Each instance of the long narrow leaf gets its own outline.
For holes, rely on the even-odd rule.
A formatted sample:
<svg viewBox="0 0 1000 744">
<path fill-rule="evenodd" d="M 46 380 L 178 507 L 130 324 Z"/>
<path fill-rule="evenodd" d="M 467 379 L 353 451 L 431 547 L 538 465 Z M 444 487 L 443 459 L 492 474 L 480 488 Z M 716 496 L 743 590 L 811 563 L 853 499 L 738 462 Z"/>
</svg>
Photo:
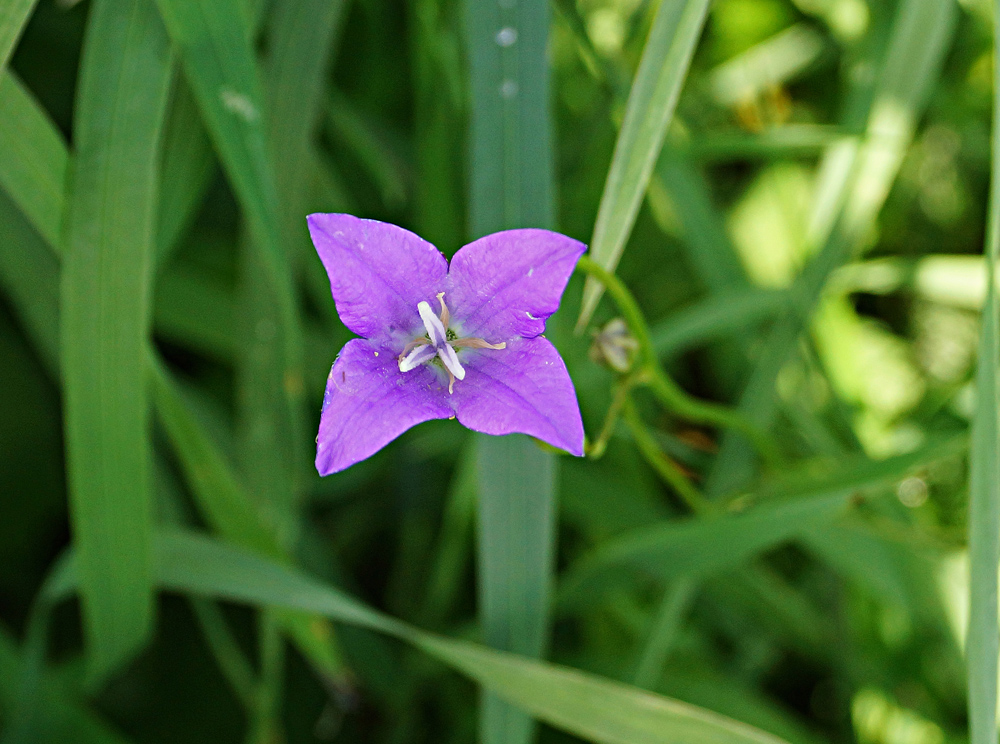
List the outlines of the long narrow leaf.
<svg viewBox="0 0 1000 744">
<path fill-rule="evenodd" d="M 703 576 L 742 563 L 751 557 L 835 519 L 849 508 L 851 496 L 860 491 L 878 488 L 901 478 L 915 469 L 963 451 L 967 440 L 960 436 L 930 444 L 915 452 L 879 461 L 850 457 L 831 464 L 829 474 L 790 477 L 755 496 L 763 501 L 758 506 L 717 516 L 664 522 L 624 533 L 605 543 L 583 558 L 571 569 L 560 588 L 560 602 L 566 606 L 582 600 L 594 601 L 595 589 L 605 587 L 616 577 L 612 569 L 625 567 L 639 570 L 668 579 L 683 575 Z"/>
<path fill-rule="evenodd" d="M 792 286 L 790 310 L 773 328 L 743 393 L 740 404 L 744 412 L 760 426 L 770 425 L 776 412 L 775 381 L 798 343 L 831 273 L 848 260 L 870 230 L 896 178 L 921 113 L 939 73 L 955 27 L 957 8 L 952 0 L 905 0 L 899 7 L 868 115 L 865 134 L 859 146 L 848 142 L 833 146 L 830 155 L 831 188 L 821 188 L 814 213 L 811 239 L 819 251 Z M 752 471 L 754 456 L 747 443 L 727 434 L 706 486 L 710 493 L 722 493 L 745 483 Z"/>
<path fill-rule="evenodd" d="M 972 744 L 993 744 L 997 737 L 998 656 L 1000 652 L 1000 628 L 998 624 L 998 565 L 1000 561 L 1000 417 L 1000 300 L 997 286 L 1000 255 L 1000 86 L 1000 63 L 994 58 L 994 73 L 991 184 L 985 252 L 986 258 L 987 293 L 982 315 L 976 381 L 977 398 L 974 417 L 970 456 L 970 500 L 968 520 L 970 574 L 970 608 L 966 651 L 970 740 Z M 1000 3 L 993 3 L 994 29 L 1000 33 Z"/>
<path fill-rule="evenodd" d="M 39 105 L 12 72 L 0 73 L 0 184 L 30 220 L 35 229 L 54 247 L 60 246 L 66 173 L 69 156 L 62 137 Z"/>
<path fill-rule="evenodd" d="M 283 240 L 279 194 L 268 144 L 262 81 L 254 56 L 249 21 L 239 0 L 157 0 L 171 38 L 178 50 L 203 120 L 246 219 L 253 256 L 245 265 L 258 283 L 252 317 L 245 317 L 245 346 L 254 363 L 251 369 L 241 370 L 239 385 L 243 391 L 255 389 L 245 376 L 262 375 L 266 382 L 266 398 L 254 399 L 253 418 L 241 417 L 240 428 L 249 437 L 240 443 L 245 452 L 244 463 L 253 470 L 248 480 L 254 493 L 280 510 L 287 509 L 295 473 L 291 464 L 304 447 L 299 416 L 303 388 L 301 334 L 290 265 Z M 272 453 L 265 458 L 253 454 Z"/>
<path fill-rule="evenodd" d="M 782 744 L 778 738 L 714 713 L 590 674 L 426 633 L 370 608 L 350 596 L 301 573 L 215 541 L 189 533 L 164 532 L 158 540 L 157 574 L 162 588 L 262 606 L 275 606 L 317 613 L 337 621 L 392 635 L 416 646 L 550 724 L 588 740 L 605 744 Z M 66 571 L 50 584 L 53 597 L 66 596 L 75 589 L 76 579 L 71 561 Z"/>
<path fill-rule="evenodd" d="M 592 258 L 612 273 L 618 263 L 633 225 L 679 97 L 695 47 L 700 36 L 709 4 L 706 0 L 686 0 L 682 2 L 662 2 L 658 8 L 629 97 L 628 105 L 603 193 L 590 246 Z M 588 322 L 603 292 L 601 285 L 589 278 L 585 287 L 578 328 Z"/>
<path fill-rule="evenodd" d="M 153 251 L 160 139 L 172 69 L 169 44 L 156 10 L 149 0 L 98 0 L 91 9 L 75 121 L 76 166 L 71 186 L 68 235 L 63 268 L 60 310 L 67 464 L 74 543 L 79 554 L 84 622 L 90 653 L 90 671 L 96 678 L 109 672 L 137 650 L 151 630 L 153 615 L 150 443 L 145 358 L 149 322 L 150 270 Z"/>
<path fill-rule="evenodd" d="M 37 0 L 0 0 L 0 76 L 4 73 L 5 69 L 19 37 L 33 10 Z"/>
<path fill-rule="evenodd" d="M 554 209 L 548 57 L 549 12 L 547 0 L 528 0 L 507 6 L 486 0 L 466 0 L 466 31 L 473 111 L 471 121 L 470 226 L 473 238 L 502 229 L 532 226 L 552 228 Z M 552 455 L 541 451 L 525 436 L 503 438 L 481 437 L 478 443 L 479 498 L 478 591 L 484 638 L 496 647 L 537 656 L 542 653 L 548 633 L 548 604 L 554 550 L 555 466 Z M 531 718 L 492 695 L 484 695 L 480 719 L 480 738 L 484 744 L 527 744 L 533 733 Z"/>
</svg>

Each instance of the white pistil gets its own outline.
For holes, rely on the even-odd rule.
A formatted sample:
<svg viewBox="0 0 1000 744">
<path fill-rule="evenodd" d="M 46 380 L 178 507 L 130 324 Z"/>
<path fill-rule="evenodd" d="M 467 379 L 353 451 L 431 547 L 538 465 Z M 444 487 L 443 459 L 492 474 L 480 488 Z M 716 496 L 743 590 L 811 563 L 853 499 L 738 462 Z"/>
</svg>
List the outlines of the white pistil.
<svg viewBox="0 0 1000 744">
<path fill-rule="evenodd" d="M 431 360 L 438 352 L 436 348 L 426 344 L 415 346 L 415 348 L 399 360 L 399 368 L 401 372 L 407 372 Z"/>
<path fill-rule="evenodd" d="M 400 372 L 407 372 L 430 361 L 436 356 L 440 358 L 449 379 L 449 393 L 452 393 L 455 380 L 464 380 L 466 373 L 454 349 L 459 348 L 492 349 L 497 350 L 506 348 L 506 342 L 492 344 L 482 339 L 473 337 L 456 339 L 450 344 L 448 338 L 448 327 L 450 320 L 450 314 L 442 292 L 437 295 L 441 308 L 440 318 L 434 314 L 428 302 L 422 301 L 417 304 L 418 313 L 426 330 L 426 338 L 418 338 L 406 345 L 398 358 Z"/>
<path fill-rule="evenodd" d="M 437 347 L 442 343 L 446 342 L 447 338 L 446 333 L 446 328 L 439 318 L 435 315 L 426 301 L 420 301 L 417 306 L 418 312 L 424 324 L 431 345 Z"/>
<path fill-rule="evenodd" d="M 446 368 L 459 380 L 463 380 L 465 376 L 465 371 L 458 359 L 457 355 L 453 347 L 449 344 L 445 342 L 438 350 L 439 355 Z"/>
</svg>

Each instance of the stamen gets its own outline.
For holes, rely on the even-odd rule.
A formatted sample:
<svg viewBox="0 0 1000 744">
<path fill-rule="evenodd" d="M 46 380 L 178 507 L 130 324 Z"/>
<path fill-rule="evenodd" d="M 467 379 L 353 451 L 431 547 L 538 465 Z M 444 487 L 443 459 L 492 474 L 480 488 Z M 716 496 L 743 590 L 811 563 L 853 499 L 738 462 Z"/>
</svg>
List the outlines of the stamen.
<svg viewBox="0 0 1000 744">
<path fill-rule="evenodd" d="M 462 348 L 471 348 L 500 350 L 506 348 L 506 342 L 501 342 L 497 344 L 492 344 L 480 338 L 472 337 L 456 339 L 450 342 L 453 347 Z"/>
<path fill-rule="evenodd" d="M 445 327 L 440 320 L 432 311 L 429 304 L 425 301 L 418 302 L 417 308 L 421 318 L 425 326 L 430 343 L 436 347 L 446 341 L 446 332 Z"/>
<path fill-rule="evenodd" d="M 453 394 L 453 389 L 455 381 L 455 377 L 451 371 L 446 369 L 449 379 L 449 387 L 448 385 L 449 394 Z"/>
<path fill-rule="evenodd" d="M 437 354 L 437 350 L 432 346 L 426 343 L 417 346 L 404 357 L 398 361 L 400 372 L 407 372 L 431 360 Z"/>
<path fill-rule="evenodd" d="M 442 292 L 437 294 L 437 298 L 441 305 L 441 310 L 440 319 L 445 329 L 448 329 L 450 318 L 450 312 L 444 300 L 444 292 Z"/>
<path fill-rule="evenodd" d="M 458 359 L 457 354 L 449 343 L 444 343 L 438 350 L 438 354 L 447 369 L 459 380 L 463 380 L 465 376 L 465 371 Z"/>
<path fill-rule="evenodd" d="M 426 338 L 421 337 L 416 339 L 408 344 L 398 356 L 398 360 L 402 361 L 405 356 L 416 347 L 430 343 Z"/>
</svg>

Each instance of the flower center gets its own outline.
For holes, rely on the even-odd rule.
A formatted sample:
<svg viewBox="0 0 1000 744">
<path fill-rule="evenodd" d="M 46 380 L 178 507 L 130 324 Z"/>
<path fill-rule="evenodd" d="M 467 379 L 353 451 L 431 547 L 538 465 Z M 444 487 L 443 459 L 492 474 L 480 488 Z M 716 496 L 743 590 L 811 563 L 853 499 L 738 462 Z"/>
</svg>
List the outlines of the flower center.
<svg viewBox="0 0 1000 744">
<path fill-rule="evenodd" d="M 449 376 L 449 393 L 452 393 L 455 380 L 463 380 L 466 373 L 458 358 L 455 348 L 505 349 L 506 343 L 492 344 L 480 338 L 471 337 L 459 338 L 455 332 L 449 329 L 450 314 L 442 292 L 437 295 L 441 308 L 440 316 L 434 314 L 429 304 L 425 301 L 418 302 L 417 309 L 426 331 L 426 335 L 413 340 L 403 349 L 398 358 L 400 372 L 407 372 L 438 358 Z"/>
</svg>

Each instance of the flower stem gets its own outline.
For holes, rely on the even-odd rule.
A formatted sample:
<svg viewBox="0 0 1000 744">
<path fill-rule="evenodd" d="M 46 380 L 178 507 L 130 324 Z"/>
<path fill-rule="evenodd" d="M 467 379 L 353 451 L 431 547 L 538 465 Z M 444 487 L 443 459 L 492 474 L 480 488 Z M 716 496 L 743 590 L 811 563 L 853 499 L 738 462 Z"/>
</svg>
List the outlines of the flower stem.
<svg viewBox="0 0 1000 744">
<path fill-rule="evenodd" d="M 653 393 L 668 410 L 692 422 L 732 429 L 744 434 L 769 464 L 779 463 L 782 459 L 777 447 L 770 437 L 755 426 L 739 412 L 721 404 L 700 400 L 687 393 L 663 370 L 656 355 L 646 321 L 634 297 L 621 280 L 585 255 L 578 260 L 577 268 L 601 283 L 616 303 L 631 333 L 638 343 L 640 368 L 636 374 L 637 382 L 647 385 Z"/>
<path fill-rule="evenodd" d="M 612 400 L 607 413 L 600 433 L 597 440 L 587 447 L 587 456 L 592 459 L 600 459 L 604 454 L 628 394 L 635 382 L 634 374 L 618 379 L 615 385 Z"/>
<path fill-rule="evenodd" d="M 631 398 L 626 396 L 623 406 L 623 418 L 629 427 L 637 447 L 648 463 L 657 473 L 681 498 L 693 513 L 702 513 L 711 508 L 704 497 L 687 478 L 676 463 L 663 453 L 642 421 Z"/>
</svg>

